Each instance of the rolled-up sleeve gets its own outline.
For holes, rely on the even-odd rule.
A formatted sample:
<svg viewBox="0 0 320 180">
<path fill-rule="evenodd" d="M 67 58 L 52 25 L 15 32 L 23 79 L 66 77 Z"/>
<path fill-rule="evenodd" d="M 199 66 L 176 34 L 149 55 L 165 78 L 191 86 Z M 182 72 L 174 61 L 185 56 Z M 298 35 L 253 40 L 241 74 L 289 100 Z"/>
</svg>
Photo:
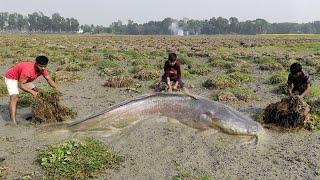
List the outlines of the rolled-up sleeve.
<svg viewBox="0 0 320 180">
<path fill-rule="evenodd" d="M 289 85 L 293 84 L 293 78 L 291 74 L 289 74 L 288 77 L 287 84 Z"/>
<path fill-rule="evenodd" d="M 164 74 L 165 78 L 169 77 L 170 71 L 170 67 L 167 61 L 166 60 L 164 67 Z"/>
<path fill-rule="evenodd" d="M 181 67 L 179 62 L 176 63 L 177 76 L 177 80 L 180 80 L 181 78 Z"/>
</svg>

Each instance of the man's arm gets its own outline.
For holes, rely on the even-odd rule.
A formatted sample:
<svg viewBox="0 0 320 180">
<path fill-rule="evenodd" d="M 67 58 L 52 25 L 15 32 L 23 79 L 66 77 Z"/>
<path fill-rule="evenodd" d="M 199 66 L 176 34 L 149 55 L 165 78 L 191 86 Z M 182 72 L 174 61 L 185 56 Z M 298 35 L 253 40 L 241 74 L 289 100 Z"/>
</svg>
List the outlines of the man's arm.
<svg viewBox="0 0 320 180">
<path fill-rule="evenodd" d="M 181 75 L 181 67 L 179 62 L 177 62 L 176 65 L 177 77 L 177 81 L 175 82 L 174 89 L 177 89 L 178 87 L 179 81 L 180 83 Z"/>
<path fill-rule="evenodd" d="M 287 89 L 288 95 L 291 97 L 292 96 L 293 84 L 288 84 Z"/>
<path fill-rule="evenodd" d="M 310 91 L 311 87 L 310 82 L 309 84 L 308 82 L 307 87 L 304 91 L 300 96 L 300 98 L 302 98 Z"/>
<path fill-rule="evenodd" d="M 172 92 L 172 88 L 171 84 L 170 77 L 167 77 L 167 81 L 168 87 L 169 87 L 168 92 Z"/>
<path fill-rule="evenodd" d="M 31 94 L 35 97 L 36 97 L 38 92 L 34 90 L 30 89 L 26 86 L 27 80 L 19 80 L 18 83 L 18 87 L 24 91 Z"/>
<path fill-rule="evenodd" d="M 45 76 L 44 77 L 47 81 L 50 86 L 56 90 L 54 91 L 60 92 L 56 84 L 49 75 Z"/>
</svg>

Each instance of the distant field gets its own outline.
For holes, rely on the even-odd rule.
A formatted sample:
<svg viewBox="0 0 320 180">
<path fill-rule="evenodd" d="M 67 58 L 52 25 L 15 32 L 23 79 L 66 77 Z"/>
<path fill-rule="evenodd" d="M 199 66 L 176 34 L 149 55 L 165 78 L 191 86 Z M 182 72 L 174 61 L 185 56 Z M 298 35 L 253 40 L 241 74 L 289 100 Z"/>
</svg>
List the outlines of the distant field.
<svg viewBox="0 0 320 180">
<path fill-rule="evenodd" d="M 258 34 L 257 36 L 272 37 L 279 37 L 277 36 L 283 37 L 287 36 L 292 37 L 311 36 L 311 37 L 316 36 L 320 36 L 320 34 Z"/>
</svg>

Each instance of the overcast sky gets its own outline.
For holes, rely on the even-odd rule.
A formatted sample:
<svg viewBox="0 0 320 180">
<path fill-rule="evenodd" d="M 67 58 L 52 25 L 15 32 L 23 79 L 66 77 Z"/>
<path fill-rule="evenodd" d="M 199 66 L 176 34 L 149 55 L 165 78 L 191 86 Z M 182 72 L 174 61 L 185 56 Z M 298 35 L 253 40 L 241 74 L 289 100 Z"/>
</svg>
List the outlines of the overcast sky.
<svg viewBox="0 0 320 180">
<path fill-rule="evenodd" d="M 258 18 L 263 18 L 270 22 L 310 22 L 316 20 L 320 20 L 320 0 L 193 0 L 105 0 L 18 0 L 0 0 L 0 12 L 16 12 L 24 15 L 38 11 L 40 11 L 49 16 L 56 12 L 60 13 L 62 17 L 73 17 L 79 20 L 80 24 L 110 25 L 113 22 L 119 20 L 126 22 L 130 19 L 139 23 L 143 23 L 152 20 L 162 20 L 167 17 L 171 17 L 177 19 L 181 19 L 185 18 L 202 20 L 220 16 L 225 18 L 236 17 L 241 21 L 246 20 L 252 20 Z"/>
</svg>

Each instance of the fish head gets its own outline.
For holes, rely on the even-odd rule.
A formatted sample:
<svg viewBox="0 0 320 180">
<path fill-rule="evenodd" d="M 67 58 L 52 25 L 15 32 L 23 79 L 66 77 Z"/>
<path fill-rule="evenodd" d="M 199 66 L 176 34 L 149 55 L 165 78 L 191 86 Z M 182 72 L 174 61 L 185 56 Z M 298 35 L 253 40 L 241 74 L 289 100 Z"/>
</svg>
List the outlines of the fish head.
<svg viewBox="0 0 320 180">
<path fill-rule="evenodd" d="M 201 123 L 204 123 L 211 127 L 220 129 L 224 132 L 228 133 L 228 134 L 249 135 L 255 135 L 259 134 L 262 130 L 262 129 L 261 125 L 257 122 L 254 121 L 250 118 L 238 112 L 230 110 L 231 109 L 211 109 L 206 111 L 200 115 L 200 119 Z"/>
</svg>

